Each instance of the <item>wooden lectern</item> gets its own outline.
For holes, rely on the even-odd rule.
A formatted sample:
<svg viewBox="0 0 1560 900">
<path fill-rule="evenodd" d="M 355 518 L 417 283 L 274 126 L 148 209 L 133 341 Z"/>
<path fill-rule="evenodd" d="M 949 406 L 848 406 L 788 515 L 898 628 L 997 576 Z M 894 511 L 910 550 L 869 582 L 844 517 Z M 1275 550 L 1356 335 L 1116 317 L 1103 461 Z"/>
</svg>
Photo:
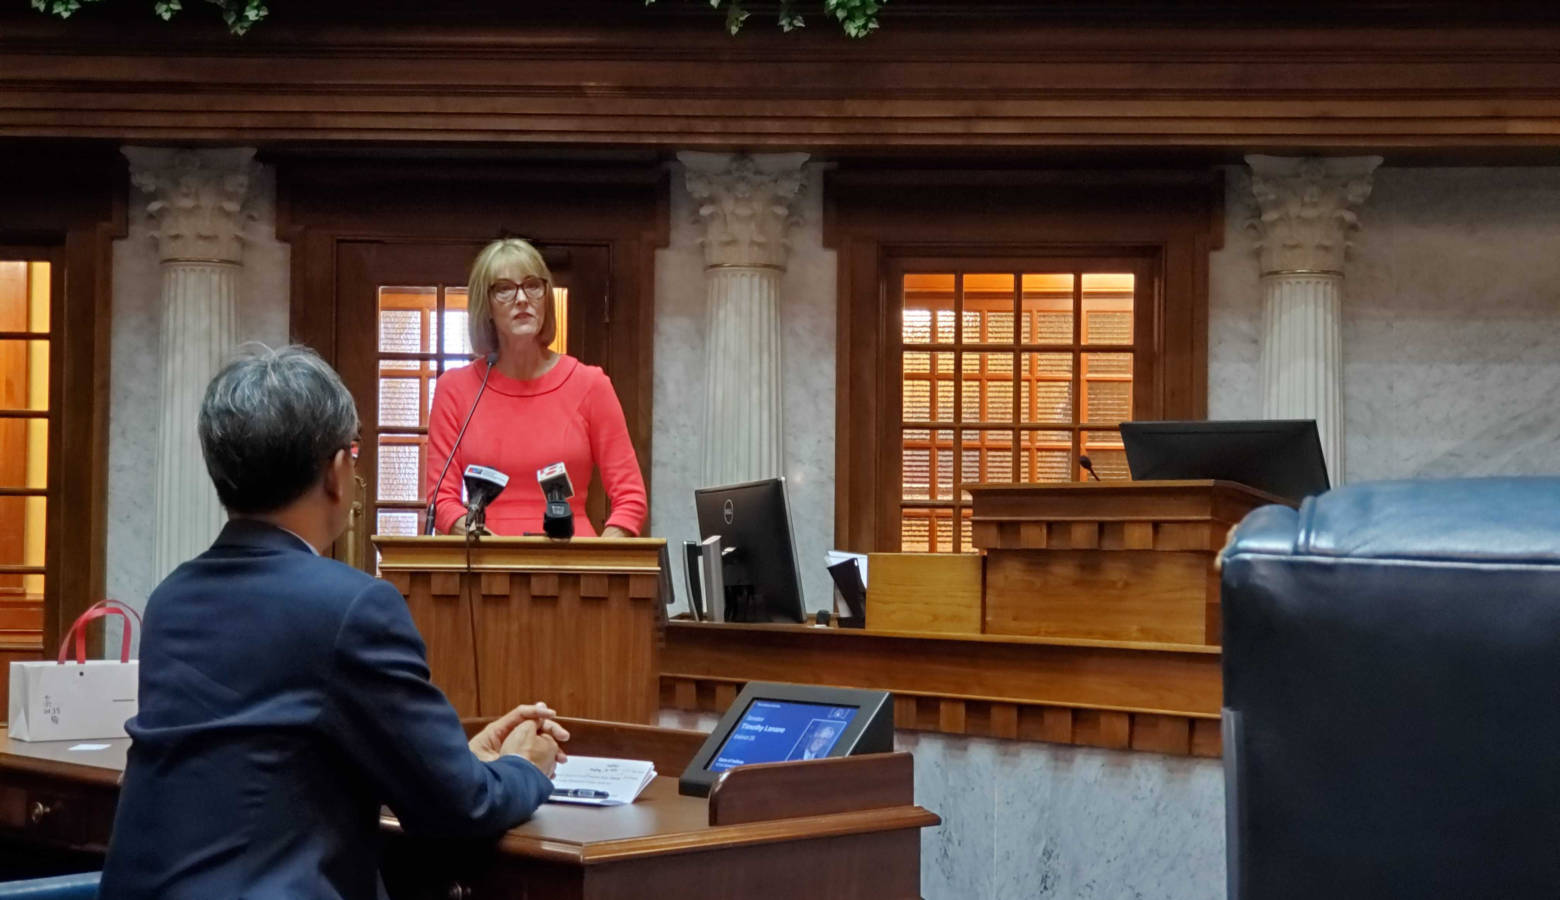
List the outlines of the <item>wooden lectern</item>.
<svg viewBox="0 0 1560 900">
<path fill-rule="evenodd" d="M 985 551 L 984 632 L 993 634 L 1207 645 L 1220 644 L 1219 576 L 1214 563 L 1229 530 L 1256 506 L 1290 502 L 1244 485 L 1220 481 L 1128 481 L 1037 485 L 971 485 L 973 544 Z"/>
<path fill-rule="evenodd" d="M 382 576 L 401 591 L 427 647 L 431 676 L 462 717 L 496 716 L 520 703 L 543 700 L 566 715 L 621 722 L 653 723 L 658 716 L 660 655 L 665 617 L 665 540 L 585 538 L 561 541 L 537 537 L 484 537 L 470 541 L 460 536 L 407 537 L 375 536 Z"/>
</svg>

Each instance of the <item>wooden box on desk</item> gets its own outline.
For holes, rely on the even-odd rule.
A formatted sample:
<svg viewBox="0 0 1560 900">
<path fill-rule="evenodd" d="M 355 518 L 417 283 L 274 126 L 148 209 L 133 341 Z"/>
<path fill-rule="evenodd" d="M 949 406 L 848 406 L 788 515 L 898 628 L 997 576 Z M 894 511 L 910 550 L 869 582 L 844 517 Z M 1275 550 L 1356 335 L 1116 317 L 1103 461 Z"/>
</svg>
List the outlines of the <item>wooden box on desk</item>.
<svg viewBox="0 0 1560 900">
<path fill-rule="evenodd" d="M 870 631 L 975 634 L 981 632 L 983 619 L 982 558 L 975 554 L 872 553 L 868 561 L 869 585 L 866 603 L 866 628 Z"/>
<path fill-rule="evenodd" d="M 1216 645 L 1220 643 L 1219 578 L 1214 562 L 1230 528 L 1256 507 L 1285 500 L 1239 484 L 1217 481 L 1147 481 L 1139 482 L 1092 482 L 1046 485 L 971 485 L 973 542 L 986 552 L 985 632 L 999 634 Z"/>
<path fill-rule="evenodd" d="M 426 644 L 431 677 L 462 716 L 496 716 L 520 703 L 541 700 L 570 714 L 626 722 L 651 723 L 658 716 L 660 661 L 665 615 L 662 574 L 665 540 L 580 538 L 562 542 L 540 537 L 485 537 L 470 544 L 455 536 L 411 537 L 375 536 L 382 575 L 406 597 L 412 617 Z"/>
</svg>

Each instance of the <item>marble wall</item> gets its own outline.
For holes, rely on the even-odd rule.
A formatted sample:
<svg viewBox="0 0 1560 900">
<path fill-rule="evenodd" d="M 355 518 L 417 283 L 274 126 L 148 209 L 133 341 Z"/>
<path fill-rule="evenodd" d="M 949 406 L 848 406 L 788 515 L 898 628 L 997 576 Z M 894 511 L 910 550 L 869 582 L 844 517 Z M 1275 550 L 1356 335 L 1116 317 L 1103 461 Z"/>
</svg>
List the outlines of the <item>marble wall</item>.
<svg viewBox="0 0 1560 900">
<path fill-rule="evenodd" d="M 1225 895 L 1222 769 L 1219 761 L 1018 741 L 954 737 L 930 733 L 898 731 L 895 748 L 915 755 L 915 802 L 943 817 L 942 826 L 922 831 L 921 888 L 925 900 L 1209 900 Z M 663 710 L 661 725 L 710 732 L 717 720 L 714 715 Z"/>
<path fill-rule="evenodd" d="M 793 206 L 800 220 L 793 228 L 790 260 L 781 287 L 780 307 L 784 380 L 783 407 L 785 470 L 805 606 L 812 610 L 832 607 L 833 587 L 824 566 L 824 553 L 834 546 L 835 253 L 822 246 L 822 166 L 809 165 L 805 184 Z M 673 164 L 670 245 L 656 255 L 656 280 L 653 457 L 651 477 L 651 534 L 669 539 L 680 555 L 682 541 L 699 539 L 692 492 L 701 486 L 706 292 L 702 257 L 692 200 L 684 186 L 681 165 Z M 679 611 L 685 607 L 684 569 L 678 565 L 674 574 Z"/>
<path fill-rule="evenodd" d="M 161 273 L 157 246 L 138 191 L 132 198 L 128 235 L 114 245 L 108 463 L 106 580 L 109 595 L 139 608 L 165 573 L 154 571 L 155 500 L 154 496 L 159 408 L 159 339 L 161 324 Z M 241 340 L 259 340 L 276 347 L 288 340 L 290 247 L 275 239 L 275 198 L 274 169 L 261 166 L 252 181 L 247 206 L 255 215 L 246 228 L 244 269 L 240 279 L 238 326 Z"/>
<path fill-rule="evenodd" d="M 1560 472 L 1560 422 L 1551 401 L 1560 389 L 1560 168 L 1393 169 L 1379 168 L 1346 264 L 1342 306 L 1343 393 L 1348 480 Z M 1253 235 L 1241 227 L 1253 215 L 1246 178 L 1234 168 L 1228 176 L 1226 245 L 1211 259 L 1209 413 L 1212 418 L 1243 418 L 1258 415 L 1258 343 L 1261 311 Z"/>
</svg>

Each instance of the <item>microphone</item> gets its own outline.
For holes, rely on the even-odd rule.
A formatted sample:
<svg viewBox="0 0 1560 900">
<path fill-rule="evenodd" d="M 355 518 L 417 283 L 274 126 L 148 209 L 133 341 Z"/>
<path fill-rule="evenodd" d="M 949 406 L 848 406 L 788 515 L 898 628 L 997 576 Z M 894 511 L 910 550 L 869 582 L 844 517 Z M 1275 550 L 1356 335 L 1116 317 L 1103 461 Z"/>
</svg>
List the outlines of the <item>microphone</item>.
<svg viewBox="0 0 1560 900">
<path fill-rule="evenodd" d="M 425 510 L 425 517 L 423 533 L 428 536 L 435 533 L 435 514 L 438 492 L 446 475 L 483 394 L 499 354 L 495 351 L 486 355 L 487 368 L 476 396 L 460 429 L 441 470 L 439 477 L 429 495 L 428 504 Z"/>
<path fill-rule="evenodd" d="M 464 473 L 464 483 L 468 499 L 467 512 L 467 535 L 478 535 L 487 533 L 485 527 L 485 509 L 506 488 L 509 478 L 505 473 L 495 469 L 474 464 L 467 467 Z"/>
<path fill-rule="evenodd" d="M 544 532 L 548 537 L 559 539 L 573 538 L 574 532 L 573 512 L 567 501 L 574 493 L 565 464 L 558 462 L 537 470 L 537 479 L 546 501 L 543 520 Z"/>
<path fill-rule="evenodd" d="M 1080 455 L 1079 459 L 1079 463 L 1081 467 L 1088 471 L 1095 481 L 1100 481 L 1101 479 L 1095 471 L 1090 457 L 1086 455 Z"/>
</svg>

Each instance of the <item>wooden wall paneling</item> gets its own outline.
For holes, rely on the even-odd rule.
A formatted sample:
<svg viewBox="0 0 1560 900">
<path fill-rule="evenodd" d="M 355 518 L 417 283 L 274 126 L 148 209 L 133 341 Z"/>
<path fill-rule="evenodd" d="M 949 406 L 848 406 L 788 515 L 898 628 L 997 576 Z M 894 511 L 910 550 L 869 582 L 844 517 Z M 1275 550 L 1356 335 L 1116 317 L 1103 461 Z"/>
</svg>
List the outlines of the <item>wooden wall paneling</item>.
<svg viewBox="0 0 1560 900">
<path fill-rule="evenodd" d="M 445 4 L 441 17 L 392 15 L 362 0 L 279 10 L 246 37 L 241 55 L 221 28 L 187 16 L 169 24 L 101 11 L 63 23 L 19 7 L 0 15 L 0 58 L 16 61 L 0 73 L 0 135 L 166 142 L 431 142 L 604 147 L 734 147 L 869 151 L 1184 148 L 1199 150 L 1334 152 L 1422 147 L 1461 149 L 1551 147 L 1560 139 L 1560 64 L 1553 55 L 1558 23 L 1531 4 L 1460 4 L 1479 12 L 1449 11 L 1449 4 L 1334 4 L 1298 25 L 1261 3 L 1141 4 L 984 4 L 886 12 L 885 27 L 868 41 L 850 42 L 831 28 L 784 35 L 754 27 L 733 41 L 708 19 L 680 18 L 663 6 L 637 12 L 620 3 L 533 10 L 512 25 L 491 2 Z M 516 57 L 545 63 L 515 70 Z"/>
<path fill-rule="evenodd" d="M 894 695 L 895 729 L 905 731 L 923 731 L 954 735 L 1094 746 L 1181 756 L 1220 757 L 1222 750 L 1218 716 L 1179 715 L 1044 705 L 1020 702 L 1008 703 L 965 698 L 916 695 L 899 692 Z M 665 707 L 721 715 L 731 704 L 714 700 L 720 691 L 737 692 L 743 684 L 719 679 L 662 678 L 662 697 Z"/>
<path fill-rule="evenodd" d="M 1165 553 L 1150 551 L 1108 551 L 1082 550 L 992 551 L 987 558 L 987 597 L 985 631 L 991 634 L 1076 637 L 1189 644 L 1217 643 L 1218 635 L 1207 635 L 1207 573 L 1211 564 L 1206 553 Z"/>
<path fill-rule="evenodd" d="M 1189 716 L 1217 716 L 1221 705 L 1222 683 L 1218 648 L 1205 646 L 991 636 L 940 636 L 890 635 L 844 629 L 787 628 L 783 626 L 728 626 L 674 622 L 667 628 L 667 646 L 662 658 L 662 677 L 680 680 L 773 681 L 858 687 L 931 697 L 1109 709 Z"/>
<path fill-rule="evenodd" d="M 873 631 L 980 634 L 984 617 L 983 598 L 983 557 L 967 554 L 875 553 L 870 555 L 868 566 L 874 586 L 866 600 L 866 627 Z"/>
<path fill-rule="evenodd" d="M 1221 677 L 1218 647 L 971 635 L 916 636 L 765 625 L 718 625 L 671 622 L 661 677 L 661 702 L 665 707 L 720 714 L 749 679 L 889 690 L 894 696 L 894 725 L 901 730 L 1076 744 L 1182 755 L 1217 756 Z M 1148 697 L 1144 689 L 1176 693 Z"/>
</svg>

